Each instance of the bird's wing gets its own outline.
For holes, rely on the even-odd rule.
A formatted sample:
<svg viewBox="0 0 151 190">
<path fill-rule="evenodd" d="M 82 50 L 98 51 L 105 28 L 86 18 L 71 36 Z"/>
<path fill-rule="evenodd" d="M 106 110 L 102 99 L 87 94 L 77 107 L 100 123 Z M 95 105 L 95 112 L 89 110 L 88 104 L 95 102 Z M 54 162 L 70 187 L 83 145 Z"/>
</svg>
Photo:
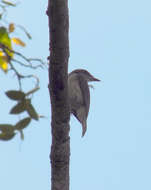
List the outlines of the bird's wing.
<svg viewBox="0 0 151 190">
<path fill-rule="evenodd" d="M 86 118 L 87 118 L 89 110 L 90 104 L 90 93 L 88 84 L 84 77 L 82 75 L 78 75 L 79 84 L 80 86 L 83 97 L 83 102 L 86 109 L 85 112 L 86 110 Z"/>
</svg>

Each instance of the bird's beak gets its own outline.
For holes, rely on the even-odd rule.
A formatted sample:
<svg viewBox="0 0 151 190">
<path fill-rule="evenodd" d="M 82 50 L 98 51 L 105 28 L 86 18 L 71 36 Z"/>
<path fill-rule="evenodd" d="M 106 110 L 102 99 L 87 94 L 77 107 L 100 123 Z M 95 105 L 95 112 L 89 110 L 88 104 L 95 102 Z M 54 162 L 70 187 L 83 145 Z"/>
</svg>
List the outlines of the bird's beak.
<svg viewBox="0 0 151 190">
<path fill-rule="evenodd" d="M 93 81 L 102 81 L 98 79 L 93 77 Z"/>
</svg>

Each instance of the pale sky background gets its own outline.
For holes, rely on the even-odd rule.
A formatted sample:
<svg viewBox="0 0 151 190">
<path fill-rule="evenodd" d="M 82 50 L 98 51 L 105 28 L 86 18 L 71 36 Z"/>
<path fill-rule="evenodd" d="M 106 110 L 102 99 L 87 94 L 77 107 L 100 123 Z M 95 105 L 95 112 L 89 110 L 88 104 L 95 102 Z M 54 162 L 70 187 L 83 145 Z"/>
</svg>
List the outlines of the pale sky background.
<svg viewBox="0 0 151 190">
<path fill-rule="evenodd" d="M 96 77 L 102 80 L 102 82 L 93 84 L 95 89 L 91 89 L 91 103 L 88 121 L 88 129 L 84 138 L 80 138 L 82 132 L 80 123 L 73 117 L 71 117 L 71 128 L 70 132 L 71 140 L 70 185 L 71 190 L 145 190 L 151 190 L 151 84 L 151 0 L 96 0 L 92 1 L 84 0 L 69 1 L 70 15 L 70 56 L 69 71 L 78 68 L 85 68 Z M 33 121 L 29 127 L 24 130 L 25 140 L 21 141 L 19 135 L 9 142 L 0 142 L 0 189 L 5 190 L 25 190 L 29 189 L 44 190 L 50 190 L 50 166 L 49 157 L 51 140 L 50 135 L 50 104 L 49 100 L 47 70 L 40 70 L 36 72 L 40 78 L 40 83 L 41 89 L 34 97 L 33 101 L 36 108 L 39 113 L 46 116 L 46 119 L 41 119 L 39 122 Z M 20 49 L 27 57 L 38 57 L 44 59 L 49 55 L 48 46 L 49 39 L 48 32 L 48 19 L 45 13 L 47 6 L 47 0 L 37 1 L 26 0 L 19 4 L 17 8 L 9 8 L 8 20 L 23 25 L 31 34 L 33 38 L 30 42 L 21 31 L 17 30 L 16 35 L 20 33 L 23 39 L 27 44 L 26 48 Z M 4 96 L 4 92 L 15 87 L 15 80 L 12 74 L 9 77 L 0 70 L 0 110 L 1 112 L 0 123 L 10 123 L 14 124 L 20 118 L 8 115 L 9 110 L 12 106 L 12 102 Z"/>
</svg>

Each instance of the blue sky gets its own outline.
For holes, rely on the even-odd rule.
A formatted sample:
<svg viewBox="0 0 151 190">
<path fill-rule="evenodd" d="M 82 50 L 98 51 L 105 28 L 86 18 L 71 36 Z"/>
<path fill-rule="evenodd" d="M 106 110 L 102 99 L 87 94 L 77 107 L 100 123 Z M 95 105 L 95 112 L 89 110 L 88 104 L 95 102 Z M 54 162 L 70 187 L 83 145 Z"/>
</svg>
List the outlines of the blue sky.
<svg viewBox="0 0 151 190">
<path fill-rule="evenodd" d="M 91 103 L 88 121 L 88 129 L 84 138 L 81 138 L 81 126 L 75 118 L 71 116 L 71 128 L 70 132 L 71 140 L 70 188 L 71 190 L 82 189 L 93 190 L 91 189 L 112 190 L 150 190 L 151 188 L 151 152 L 150 148 L 151 142 L 151 90 L 150 86 L 151 80 L 151 10 L 150 12 L 151 2 L 148 0 L 128 0 L 86 1 L 86 0 L 69 1 L 70 15 L 70 50 L 69 71 L 78 68 L 82 68 L 86 69 L 96 77 L 103 81 L 99 83 L 94 83 L 94 90 L 90 88 L 91 94 Z M 9 142 L 0 142 L 1 156 L 1 170 L 0 174 L 1 184 L 1 189 L 6 190 L 13 189 L 17 190 L 34 189 L 50 189 L 50 171 L 49 156 L 51 140 L 50 135 L 50 120 L 51 116 L 50 111 L 49 96 L 47 87 L 48 83 L 47 70 L 37 72 L 41 82 L 41 89 L 34 98 L 34 104 L 39 113 L 46 116 L 46 119 L 42 119 L 38 122 L 33 121 L 31 125 L 25 131 L 25 140 L 21 142 L 19 135 L 13 140 Z M 47 6 L 47 1 L 32 1 L 26 0 L 19 4 L 17 8 L 11 9 L 8 15 L 9 19 L 25 26 L 30 32 L 33 37 L 33 41 L 28 41 L 26 37 L 24 41 L 28 44 L 26 48 L 21 50 L 25 54 L 30 57 L 39 57 L 45 59 L 49 55 L 48 48 L 49 37 L 48 34 L 48 19 L 45 13 Z M 12 79 L 12 75 L 6 76 L 1 72 L 0 82 L 1 81 L 0 105 L 1 113 L 0 123 L 5 122 L 15 123 L 19 119 L 8 115 L 11 105 L 9 101 L 3 94 L 7 89 L 11 89 L 15 83 Z"/>
</svg>

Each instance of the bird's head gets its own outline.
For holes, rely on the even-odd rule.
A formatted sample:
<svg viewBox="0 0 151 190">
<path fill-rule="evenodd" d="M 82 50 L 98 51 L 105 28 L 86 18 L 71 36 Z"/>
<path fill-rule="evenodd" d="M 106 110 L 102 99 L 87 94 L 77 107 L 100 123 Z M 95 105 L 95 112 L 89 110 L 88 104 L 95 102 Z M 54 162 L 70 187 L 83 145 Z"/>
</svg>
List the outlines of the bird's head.
<svg viewBox="0 0 151 190">
<path fill-rule="evenodd" d="M 72 73 L 78 74 L 83 76 L 87 82 L 97 81 L 101 81 L 100 80 L 96 78 L 92 75 L 86 70 L 82 69 L 77 69 L 73 71 L 69 74 L 74 74 Z"/>
</svg>

